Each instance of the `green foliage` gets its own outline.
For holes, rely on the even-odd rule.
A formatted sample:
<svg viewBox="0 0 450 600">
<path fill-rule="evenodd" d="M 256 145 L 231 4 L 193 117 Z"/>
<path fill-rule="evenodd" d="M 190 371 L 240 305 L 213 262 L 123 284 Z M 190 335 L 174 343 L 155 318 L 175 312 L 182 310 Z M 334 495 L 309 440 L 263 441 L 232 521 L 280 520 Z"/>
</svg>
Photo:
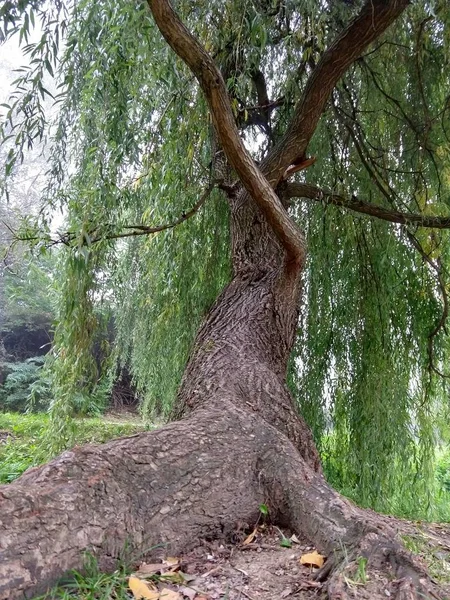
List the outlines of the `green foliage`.
<svg viewBox="0 0 450 600">
<path fill-rule="evenodd" d="M 31 408 L 34 410 L 43 410 L 48 404 L 50 400 L 50 385 L 48 379 L 42 376 L 42 367 L 45 360 L 41 357 L 34 357 L 20 363 L 4 363 L 1 365 L 2 369 L 8 372 L 4 382 L 0 389 L 0 410 L 18 411 L 23 412 Z"/>
<path fill-rule="evenodd" d="M 43 255 L 38 258 L 31 256 L 24 252 L 16 258 L 12 270 L 4 269 L 1 275 L 1 281 L 3 301 L 2 311 L 3 315 L 2 329 L 5 330 L 24 325 L 32 328 L 37 321 L 51 323 L 54 317 L 55 309 L 53 282 L 55 270 L 55 261 L 52 255 Z"/>
<path fill-rule="evenodd" d="M 157 31 L 144 2 L 84 0 L 76 3 L 42 5 L 26 1 L 1 13 L 6 19 L 4 35 L 18 34 L 25 42 L 36 16 L 43 21 L 44 34 L 39 43 L 24 46 L 32 64 L 20 74 L 15 95 L 8 107 L 3 135 L 11 145 L 4 171 L 12 171 L 27 145 L 48 132 L 52 139 L 49 179 L 39 220 L 25 224 L 36 248 L 49 241 L 51 215 L 59 208 L 67 215 L 68 247 L 58 258 L 57 319 L 53 372 L 52 448 L 71 444 L 72 417 L 79 393 L 91 398 L 98 384 L 98 366 L 92 355 L 97 332 L 106 326 L 97 309 L 104 302 L 112 306 L 117 330 L 112 360 L 129 365 L 146 413 L 169 414 L 195 331 L 230 274 L 227 207 L 216 190 L 193 218 L 176 228 L 153 237 L 131 237 L 117 241 L 114 237 L 133 228 L 169 223 L 191 208 L 210 184 L 214 146 L 206 106 L 191 75 L 169 49 Z M 390 511 L 389 498 L 403 496 L 410 504 L 431 506 L 432 459 L 439 431 L 433 422 L 448 394 L 447 385 L 435 373 L 446 369 L 448 342 L 442 320 L 448 282 L 449 233 L 399 226 L 355 216 L 319 203 L 304 203 L 290 209 L 307 233 L 309 252 L 298 338 L 291 363 L 290 382 L 301 410 L 311 426 L 331 480 L 363 504 Z M 415 1 L 400 20 L 350 69 L 335 90 L 308 151 L 318 158 L 306 179 L 349 197 L 353 194 L 380 206 L 429 215 L 450 213 L 450 192 L 448 110 L 450 60 L 449 13 L 445 0 Z M 265 3 L 261 2 L 182 2 L 176 4 L 184 21 L 223 67 L 235 112 L 242 117 L 243 136 L 258 161 L 280 139 L 307 80 L 323 52 L 361 4 L 342 2 Z M 246 123 L 249 108 L 259 103 L 252 76 L 256 68 L 264 73 L 272 99 L 284 98 L 272 115 L 271 138 L 263 128 Z M 54 73 L 59 86 L 59 120 L 51 129 L 42 110 L 44 77 Z"/>
<path fill-rule="evenodd" d="M 0 483 L 7 483 L 14 480 L 29 467 L 39 465 L 49 457 L 42 452 L 42 439 L 45 435 L 50 423 L 49 416 L 44 414 L 28 414 L 0 413 Z M 80 445 L 86 443 L 102 443 L 114 438 L 135 433 L 144 430 L 147 426 L 140 422 L 120 422 L 110 421 L 104 418 L 85 418 L 75 420 L 76 429 L 73 443 Z"/>
<path fill-rule="evenodd" d="M 446 492 L 450 492 L 450 451 L 448 451 L 444 454 L 441 454 L 437 461 L 437 479 L 439 483 L 442 490 Z"/>
<path fill-rule="evenodd" d="M 113 598 L 116 600 L 128 600 L 130 596 L 128 592 L 128 577 L 131 571 L 125 564 L 121 563 L 118 569 L 111 574 L 102 573 L 94 556 L 87 554 L 85 560 L 82 572 L 76 571 L 72 571 L 66 578 L 66 580 L 43 596 L 33 600 L 109 600 Z"/>
<path fill-rule="evenodd" d="M 341 440 L 336 432 L 322 439 L 322 452 L 321 456 L 325 475 L 328 481 L 340 492 L 358 503 L 369 506 L 376 505 L 380 511 L 403 518 L 429 520 L 437 522 L 450 522 L 450 453 L 448 448 L 444 451 L 438 448 L 436 452 L 437 458 L 433 471 L 430 476 L 426 478 L 421 474 L 417 474 L 414 463 L 414 454 L 419 454 L 418 442 L 411 443 L 410 449 L 414 453 L 406 464 L 396 461 L 391 465 L 390 474 L 392 481 L 391 489 L 383 482 L 385 486 L 372 501 L 364 501 L 358 481 L 358 473 L 353 470 L 352 463 L 348 464 L 343 458 L 340 449 Z"/>
</svg>

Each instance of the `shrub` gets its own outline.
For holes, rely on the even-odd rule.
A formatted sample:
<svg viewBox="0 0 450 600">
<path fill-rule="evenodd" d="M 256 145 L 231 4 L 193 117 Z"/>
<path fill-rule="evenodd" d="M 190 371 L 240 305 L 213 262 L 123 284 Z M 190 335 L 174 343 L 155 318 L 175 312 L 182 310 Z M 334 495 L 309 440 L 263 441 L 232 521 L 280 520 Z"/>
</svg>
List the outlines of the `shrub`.
<svg viewBox="0 0 450 600">
<path fill-rule="evenodd" d="M 44 361 L 44 357 L 32 357 L 23 362 L 4 364 L 2 370 L 7 371 L 8 373 L 2 386 L 0 386 L 0 410 L 8 410 L 22 412 L 29 410 L 37 411 L 46 408 L 50 400 L 50 388 L 49 381 L 44 377 L 42 377 L 42 369 Z"/>
</svg>

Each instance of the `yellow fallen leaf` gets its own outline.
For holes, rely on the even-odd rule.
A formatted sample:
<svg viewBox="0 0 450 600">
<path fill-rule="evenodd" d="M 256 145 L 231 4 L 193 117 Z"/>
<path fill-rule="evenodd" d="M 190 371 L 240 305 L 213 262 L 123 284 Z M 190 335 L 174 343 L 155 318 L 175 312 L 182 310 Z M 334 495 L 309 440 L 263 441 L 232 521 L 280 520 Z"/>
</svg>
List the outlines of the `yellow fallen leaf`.
<svg viewBox="0 0 450 600">
<path fill-rule="evenodd" d="M 308 566 L 318 567 L 319 568 L 323 566 L 325 558 L 322 554 L 321 556 L 317 551 L 313 551 L 315 552 L 305 554 L 301 556 L 300 561 L 301 564 Z"/>
<path fill-rule="evenodd" d="M 180 561 L 181 560 L 177 557 L 166 557 L 166 559 L 162 562 L 165 564 L 170 567 L 173 567 L 179 565 Z"/>
<path fill-rule="evenodd" d="M 247 545 L 251 543 L 254 539 L 256 536 L 257 531 L 257 527 L 256 527 L 251 534 L 249 534 L 245 540 L 244 539 L 243 545 Z"/>
<path fill-rule="evenodd" d="M 160 600 L 182 600 L 182 598 L 181 594 L 168 588 L 163 588 L 160 592 Z"/>
<path fill-rule="evenodd" d="M 150 588 L 148 584 L 137 577 L 134 576 L 130 576 L 128 582 L 129 587 L 131 590 L 135 599 L 140 600 L 144 599 L 147 600 L 158 600 L 160 595 L 158 591 L 154 588 Z"/>
</svg>

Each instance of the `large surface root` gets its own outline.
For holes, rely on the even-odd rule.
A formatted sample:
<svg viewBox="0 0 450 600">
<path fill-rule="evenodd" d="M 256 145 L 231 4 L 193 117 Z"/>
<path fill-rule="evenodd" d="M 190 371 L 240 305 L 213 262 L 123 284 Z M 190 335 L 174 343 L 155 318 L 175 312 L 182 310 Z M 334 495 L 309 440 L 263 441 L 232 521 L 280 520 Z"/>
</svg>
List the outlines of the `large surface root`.
<svg viewBox="0 0 450 600">
<path fill-rule="evenodd" d="M 347 549 L 332 561 L 332 565 L 327 580 L 327 591 L 329 600 L 344 600 L 357 597 L 378 599 L 386 597 L 401 600 L 445 599 L 447 597 L 431 579 L 419 561 L 414 559 L 395 539 L 387 539 L 386 533 L 373 533 L 367 535 L 356 547 Z"/>
<path fill-rule="evenodd" d="M 201 538 L 211 539 L 230 536 L 236 528 L 256 522 L 260 503 L 268 504 L 273 521 L 303 534 L 334 562 L 328 578 L 328 595 L 333 599 L 351 597 L 351 573 L 361 557 L 366 557 L 368 573 L 382 572 L 399 599 L 416 599 L 425 590 L 433 598 L 440 597 L 437 588 L 395 539 L 395 531 L 377 514 L 359 509 L 332 490 L 319 473 L 309 466 L 286 437 L 255 414 L 223 404 L 219 407 L 196 411 L 190 418 L 170 425 L 155 432 L 139 434 L 103 445 L 85 446 L 65 453 L 44 467 L 30 470 L 14 483 L 0 488 L 0 600 L 29 597 L 49 589 L 67 570 L 82 567 L 84 550 L 94 551 L 103 567 L 112 568 L 125 547 L 141 551 L 163 543 L 168 553 L 179 553 L 196 545 Z M 346 555 L 338 561 L 336 552 Z"/>
</svg>

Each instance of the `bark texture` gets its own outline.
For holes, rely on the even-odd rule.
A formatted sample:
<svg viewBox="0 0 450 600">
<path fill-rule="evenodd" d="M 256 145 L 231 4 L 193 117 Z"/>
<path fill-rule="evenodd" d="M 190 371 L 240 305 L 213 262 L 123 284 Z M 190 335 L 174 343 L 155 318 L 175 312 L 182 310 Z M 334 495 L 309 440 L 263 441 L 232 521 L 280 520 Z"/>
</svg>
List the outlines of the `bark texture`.
<svg viewBox="0 0 450 600">
<path fill-rule="evenodd" d="M 44 467 L 32 469 L 11 485 L 0 487 L 0 600 L 22 598 L 43 592 L 69 569 L 81 567 L 86 548 L 96 553 L 103 567 L 112 568 L 125 549 L 140 551 L 165 543 L 165 553 L 178 553 L 198 543 L 199 538 L 226 537 L 244 523 L 255 523 L 260 503 L 266 503 L 275 522 L 305 534 L 329 558 L 322 576 L 329 576 L 329 598 L 347 597 L 342 571 L 361 555 L 369 558 L 369 569 L 383 569 L 392 579 L 392 591 L 405 598 L 415 598 L 433 588 L 431 582 L 395 539 L 395 532 L 375 514 L 359 509 L 333 491 L 324 481 L 310 431 L 297 413 L 285 384 L 286 368 L 296 326 L 302 267 L 286 266 L 280 245 L 256 207 L 250 203 L 244 210 L 237 198 L 232 207 L 232 219 L 239 221 L 236 258 L 237 274 L 216 302 L 200 331 L 179 392 L 180 420 L 152 433 L 143 433 L 106 444 L 81 447 L 65 453 Z M 239 263 L 243 241 L 252 249 L 244 263 Z M 250 256 L 266 259 L 253 262 Z"/>
<path fill-rule="evenodd" d="M 65 453 L 44 467 L 30 470 L 10 486 L 0 486 L 0 600 L 28 597 L 45 590 L 70 568 L 81 568 L 83 550 L 93 550 L 104 567 L 111 567 L 126 547 L 140 551 L 164 543 L 166 552 L 178 553 L 198 543 L 198 539 L 226 536 L 244 523 L 255 522 L 261 502 L 267 503 L 273 520 L 307 536 L 329 558 L 319 577 L 327 580 L 330 599 L 347 598 L 345 576 L 361 556 L 368 558 L 368 572 L 381 571 L 389 579 L 386 589 L 399 598 L 440 597 L 438 589 L 396 540 L 388 521 L 343 499 L 326 484 L 309 428 L 298 414 L 285 383 L 287 365 L 295 334 L 305 249 L 303 234 L 290 220 L 282 202 L 287 189 L 281 185 L 274 191 L 290 164 L 303 155 L 332 88 L 348 66 L 406 7 L 405 0 L 370 0 L 324 55 L 307 87 L 284 138 L 258 170 L 241 143 L 222 78 L 211 58 L 183 26 L 166 0 L 149 0 L 149 5 L 165 38 L 196 74 L 210 106 L 218 140 L 244 186 L 230 194 L 233 264 L 233 279 L 215 303 L 199 332 L 179 390 L 177 421 L 160 430 L 126 438 L 100 446 L 85 446 Z"/>
</svg>

